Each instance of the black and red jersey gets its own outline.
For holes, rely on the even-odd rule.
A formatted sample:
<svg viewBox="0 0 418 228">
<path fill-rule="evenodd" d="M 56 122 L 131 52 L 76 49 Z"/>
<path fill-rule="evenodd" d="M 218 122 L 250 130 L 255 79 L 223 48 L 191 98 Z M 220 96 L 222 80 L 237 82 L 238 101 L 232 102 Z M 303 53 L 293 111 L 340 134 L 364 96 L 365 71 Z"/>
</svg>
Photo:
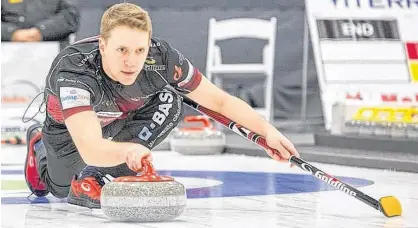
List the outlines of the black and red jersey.
<svg viewBox="0 0 418 228">
<path fill-rule="evenodd" d="M 114 81 L 106 75 L 101 65 L 101 55 L 99 51 L 98 37 L 92 37 L 80 41 L 65 48 L 54 60 L 46 80 L 46 93 L 47 115 L 45 123 L 54 126 L 45 126 L 50 130 L 55 127 L 61 129 L 65 129 L 64 119 L 76 113 L 85 110 L 94 110 L 99 118 L 103 127 L 116 120 L 125 118 L 132 111 L 140 109 L 168 84 L 183 93 L 188 93 L 194 90 L 200 82 L 202 75 L 185 56 L 162 39 L 154 37 L 151 41 L 151 46 L 144 66 L 135 82 L 131 86 L 126 86 Z"/>
</svg>

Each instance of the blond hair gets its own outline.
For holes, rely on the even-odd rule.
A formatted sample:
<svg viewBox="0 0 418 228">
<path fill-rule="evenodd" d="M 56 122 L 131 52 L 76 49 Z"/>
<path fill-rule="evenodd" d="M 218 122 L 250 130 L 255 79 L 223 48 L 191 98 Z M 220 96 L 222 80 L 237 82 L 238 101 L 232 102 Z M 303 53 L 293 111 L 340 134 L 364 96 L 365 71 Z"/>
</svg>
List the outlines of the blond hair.
<svg viewBox="0 0 418 228">
<path fill-rule="evenodd" d="M 150 39 L 152 35 L 152 27 L 151 20 L 147 11 L 137 5 L 129 3 L 120 3 L 112 6 L 104 12 L 101 21 L 100 33 L 101 37 L 105 40 L 110 36 L 110 32 L 117 26 L 126 26 L 130 28 L 150 33 L 149 34 Z"/>
</svg>

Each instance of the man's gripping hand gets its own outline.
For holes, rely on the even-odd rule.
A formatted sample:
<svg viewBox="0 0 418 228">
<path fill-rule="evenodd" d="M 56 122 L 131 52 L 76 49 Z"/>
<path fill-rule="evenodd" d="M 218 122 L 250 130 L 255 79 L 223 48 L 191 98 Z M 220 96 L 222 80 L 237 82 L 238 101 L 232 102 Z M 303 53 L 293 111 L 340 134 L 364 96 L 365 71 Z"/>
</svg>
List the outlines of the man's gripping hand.
<svg viewBox="0 0 418 228">
<path fill-rule="evenodd" d="M 126 163 L 128 167 L 132 170 L 139 173 L 142 168 L 142 159 L 146 159 L 150 162 L 152 162 L 153 158 L 150 150 L 144 150 L 144 147 L 140 145 L 135 145 L 135 144 L 131 146 L 133 147 L 128 148 L 126 155 Z"/>
<path fill-rule="evenodd" d="M 297 157 L 301 157 L 295 147 L 288 138 L 287 138 L 280 132 L 276 129 L 272 128 L 267 131 L 266 137 L 266 141 L 269 147 L 275 149 L 280 153 L 278 154 L 274 153 L 271 149 L 266 149 L 266 153 L 271 157 L 276 160 L 280 162 L 288 162 L 288 159 L 293 155 Z"/>
</svg>

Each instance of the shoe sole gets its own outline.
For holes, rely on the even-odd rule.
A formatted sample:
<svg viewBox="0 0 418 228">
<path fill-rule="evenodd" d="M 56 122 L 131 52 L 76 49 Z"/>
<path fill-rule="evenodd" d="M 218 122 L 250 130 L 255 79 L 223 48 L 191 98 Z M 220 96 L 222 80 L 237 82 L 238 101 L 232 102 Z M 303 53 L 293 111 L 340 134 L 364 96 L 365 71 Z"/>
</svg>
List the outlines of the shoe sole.
<svg viewBox="0 0 418 228">
<path fill-rule="evenodd" d="M 101 209 L 101 205 L 96 203 L 94 203 L 88 200 L 85 196 L 82 196 L 77 198 L 73 197 L 67 197 L 67 203 L 73 205 L 82 207 L 86 207 L 92 209 Z"/>
<path fill-rule="evenodd" d="M 28 128 L 26 136 L 27 152 L 25 160 L 25 165 L 24 163 L 25 171 L 24 169 L 25 180 L 30 191 L 38 197 L 42 197 L 46 196 L 49 192 L 48 190 L 35 190 L 32 188 L 30 183 L 28 182 L 26 174 L 26 170 L 28 159 L 30 148 L 30 136 L 33 130 L 43 125 L 39 124 L 35 124 L 33 125 L 32 125 Z"/>
</svg>

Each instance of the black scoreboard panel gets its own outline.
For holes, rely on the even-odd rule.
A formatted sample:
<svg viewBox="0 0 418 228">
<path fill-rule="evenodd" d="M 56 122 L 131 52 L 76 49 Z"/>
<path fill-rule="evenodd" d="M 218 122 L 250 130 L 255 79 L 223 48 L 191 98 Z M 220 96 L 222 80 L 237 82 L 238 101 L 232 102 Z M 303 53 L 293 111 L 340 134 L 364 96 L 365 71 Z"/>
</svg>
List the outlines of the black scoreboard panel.
<svg viewBox="0 0 418 228">
<path fill-rule="evenodd" d="M 371 40 L 369 41 L 378 40 L 400 40 L 400 37 L 398 28 L 398 24 L 396 20 L 379 20 L 357 19 L 333 19 L 329 20 L 317 20 L 318 30 L 320 40 Z"/>
</svg>

